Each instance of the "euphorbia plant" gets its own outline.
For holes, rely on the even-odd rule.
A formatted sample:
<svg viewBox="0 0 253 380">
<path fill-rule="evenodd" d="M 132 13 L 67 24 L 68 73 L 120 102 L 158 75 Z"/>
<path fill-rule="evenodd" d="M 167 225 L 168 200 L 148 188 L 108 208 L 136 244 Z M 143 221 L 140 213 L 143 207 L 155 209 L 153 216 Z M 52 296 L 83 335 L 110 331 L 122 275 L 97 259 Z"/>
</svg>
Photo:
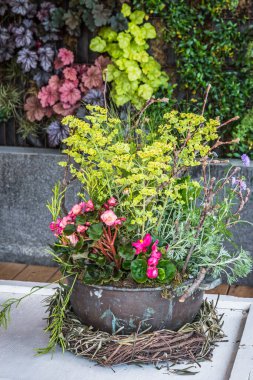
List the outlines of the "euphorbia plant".
<svg viewBox="0 0 253 380">
<path fill-rule="evenodd" d="M 153 286 L 180 282 L 186 279 L 192 279 L 192 284 L 181 299 L 183 301 L 198 287 L 208 273 L 217 278 L 224 272 L 231 283 L 235 278 L 247 275 L 251 268 L 251 260 L 247 252 L 238 248 L 228 251 L 225 247 L 226 241 L 234 244 L 231 227 L 240 221 L 240 212 L 248 201 L 250 192 L 243 177 L 239 175 L 239 168 L 230 167 L 223 178 L 217 179 L 211 176 L 209 167 L 221 163 L 217 160 L 215 151 L 219 146 L 238 141 L 222 142 L 217 133 L 222 126 L 218 120 L 206 120 L 203 114 L 181 113 L 174 111 L 165 114 L 163 123 L 150 131 L 144 121 L 140 123 L 138 117 L 126 135 L 121 120 L 111 117 L 107 109 L 88 106 L 90 114 L 85 121 L 72 116 L 66 117 L 62 122 L 69 127 L 70 135 L 65 141 L 68 161 L 61 164 L 66 167 L 65 186 L 68 182 L 67 174 L 80 181 L 86 202 L 92 200 L 94 207 L 91 214 L 87 212 L 73 220 L 73 209 L 69 214 L 65 208 L 61 192 L 55 199 L 55 204 L 61 205 L 68 219 L 67 233 L 74 238 L 74 245 L 66 235 L 65 229 L 58 243 L 54 247 L 63 266 L 67 262 L 73 272 L 78 273 L 79 278 L 88 283 L 102 283 L 120 279 Z M 199 166 L 202 168 L 202 176 L 198 181 L 192 177 L 192 169 Z M 244 165 L 249 165 L 249 159 L 243 156 Z M 53 212 L 56 222 L 57 212 Z M 80 228 L 84 230 L 84 236 L 80 232 Z"/>
</svg>

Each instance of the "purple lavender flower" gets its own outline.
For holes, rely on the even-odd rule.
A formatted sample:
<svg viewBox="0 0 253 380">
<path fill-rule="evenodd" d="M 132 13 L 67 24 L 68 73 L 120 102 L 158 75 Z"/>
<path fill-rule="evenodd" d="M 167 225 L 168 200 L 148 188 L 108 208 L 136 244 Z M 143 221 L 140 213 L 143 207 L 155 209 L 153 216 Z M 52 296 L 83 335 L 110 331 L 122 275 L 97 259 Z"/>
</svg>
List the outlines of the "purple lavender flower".
<svg viewBox="0 0 253 380">
<path fill-rule="evenodd" d="M 26 15 L 28 11 L 29 5 L 27 0 L 11 0 L 10 3 L 11 9 L 12 7 L 12 12 L 16 14 L 20 14 L 20 15 L 24 16 Z"/>
<path fill-rule="evenodd" d="M 49 46 L 46 46 L 46 45 L 38 49 L 40 66 L 41 66 L 43 70 L 49 72 L 52 67 L 55 54 L 53 49 Z"/>
<path fill-rule="evenodd" d="M 250 159 L 247 154 L 243 154 L 241 157 L 241 159 L 243 163 L 244 166 L 249 167 L 250 165 Z"/>
<path fill-rule="evenodd" d="M 23 71 L 25 72 L 29 72 L 31 69 L 35 69 L 37 66 L 38 57 L 36 53 L 37 52 L 32 51 L 27 48 L 24 48 L 18 52 L 17 64 L 18 63 L 20 63 Z"/>
<path fill-rule="evenodd" d="M 58 121 L 55 121 L 51 122 L 47 129 L 48 140 L 49 142 L 50 147 L 55 147 L 59 145 L 62 141 L 64 139 L 68 137 L 69 133 L 69 127 L 65 125 L 63 125 Z"/>
<path fill-rule="evenodd" d="M 245 181 L 241 179 L 237 179 L 234 177 L 232 177 L 231 183 L 234 188 L 236 187 L 240 187 L 238 188 L 242 191 L 245 191 L 247 189 L 247 185 Z"/>
<path fill-rule="evenodd" d="M 95 89 L 90 89 L 87 93 L 82 99 L 85 103 L 92 105 L 95 105 L 103 107 L 104 105 L 104 99 L 102 91 Z"/>
</svg>

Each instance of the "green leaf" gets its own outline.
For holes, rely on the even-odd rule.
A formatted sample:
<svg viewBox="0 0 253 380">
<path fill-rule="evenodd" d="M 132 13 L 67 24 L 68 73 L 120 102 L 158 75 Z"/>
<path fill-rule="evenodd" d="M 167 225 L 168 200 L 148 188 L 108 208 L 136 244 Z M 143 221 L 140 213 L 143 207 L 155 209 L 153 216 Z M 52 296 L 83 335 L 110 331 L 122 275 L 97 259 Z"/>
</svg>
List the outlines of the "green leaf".
<svg viewBox="0 0 253 380">
<path fill-rule="evenodd" d="M 131 266 L 132 260 L 124 260 L 122 263 L 122 269 L 129 271 L 131 268 Z"/>
<path fill-rule="evenodd" d="M 131 7 L 127 4 L 125 2 L 122 6 L 121 13 L 126 17 L 130 16 L 131 12 Z"/>
<path fill-rule="evenodd" d="M 76 224 L 79 225 L 83 225 L 86 221 L 86 216 L 82 215 L 78 215 L 75 220 Z"/>
<path fill-rule="evenodd" d="M 83 248 L 83 242 L 84 244 L 83 238 L 80 238 L 76 245 L 75 246 L 75 250 L 77 251 L 81 250 L 82 246 Z"/>
<path fill-rule="evenodd" d="M 105 256 L 100 254 L 91 253 L 88 255 L 88 259 L 92 260 L 97 263 L 97 264 L 102 266 L 105 265 L 106 261 L 106 260 Z"/>
<path fill-rule="evenodd" d="M 143 283 L 147 281 L 147 274 L 146 276 L 147 268 L 147 263 L 145 259 L 137 259 L 131 262 L 131 274 L 133 279 L 138 283 Z"/>
<path fill-rule="evenodd" d="M 162 268 L 158 268 L 158 275 L 157 279 L 162 282 L 163 281 L 164 281 L 166 277 L 165 270 Z"/>
<path fill-rule="evenodd" d="M 137 11 L 135 11 L 129 15 L 131 16 L 129 17 L 132 22 L 133 23 L 137 25 L 142 24 L 145 16 L 145 12 L 136 10 Z"/>
<path fill-rule="evenodd" d="M 87 265 L 86 270 L 83 277 L 83 282 L 87 284 L 95 284 L 99 282 L 101 278 L 101 269 L 95 264 L 89 264 L 91 265 Z"/>
<path fill-rule="evenodd" d="M 64 229 L 63 231 L 65 235 L 69 236 L 69 235 L 73 234 L 76 230 L 76 228 L 74 224 L 68 224 Z"/>
<path fill-rule="evenodd" d="M 102 53 L 106 51 L 106 41 L 101 38 L 102 37 L 96 36 L 98 37 L 93 38 L 90 43 L 90 49 L 93 51 L 97 52 Z"/>
<path fill-rule="evenodd" d="M 157 266 L 157 267 L 159 271 L 159 268 L 164 270 L 165 277 L 163 278 L 162 279 L 163 275 L 161 271 L 160 279 L 158 276 L 159 281 L 165 283 L 170 283 L 174 278 L 176 273 L 176 269 L 175 265 L 168 260 L 160 260 Z"/>
<path fill-rule="evenodd" d="M 96 224 L 92 224 L 87 231 L 88 236 L 93 240 L 97 240 L 101 237 L 103 230 L 103 225 L 102 223 L 98 223 Z"/>
<path fill-rule="evenodd" d="M 119 256 L 126 260 L 132 260 L 134 258 L 134 254 L 133 247 L 129 244 L 130 245 L 121 246 L 118 248 L 118 252 Z"/>
</svg>

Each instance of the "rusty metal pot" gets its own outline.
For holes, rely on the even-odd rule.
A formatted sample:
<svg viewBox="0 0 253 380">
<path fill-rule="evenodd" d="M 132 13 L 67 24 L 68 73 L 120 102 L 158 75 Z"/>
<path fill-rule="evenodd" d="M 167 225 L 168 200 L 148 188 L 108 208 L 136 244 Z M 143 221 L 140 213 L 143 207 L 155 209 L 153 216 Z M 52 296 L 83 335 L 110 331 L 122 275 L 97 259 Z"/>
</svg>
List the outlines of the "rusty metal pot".
<svg viewBox="0 0 253 380">
<path fill-rule="evenodd" d="M 193 295 L 187 299 L 183 304 L 179 302 L 180 295 L 185 287 L 189 283 L 184 283 L 180 289 L 172 290 L 169 286 L 161 288 L 138 288 L 134 289 L 128 288 L 120 288 L 109 286 L 88 285 L 77 281 L 74 285 L 72 294 L 70 299 L 74 312 L 85 325 L 92 326 L 96 329 L 114 334 L 120 329 L 120 334 L 128 334 L 139 331 L 143 331 L 150 327 L 150 331 L 154 331 L 164 329 L 177 330 L 185 324 L 192 322 L 199 310 L 203 301 L 204 288 L 211 288 L 217 286 L 218 282 L 213 282 L 203 286 L 195 291 Z M 164 289 L 168 290 L 170 294 L 169 298 L 164 297 Z"/>
</svg>

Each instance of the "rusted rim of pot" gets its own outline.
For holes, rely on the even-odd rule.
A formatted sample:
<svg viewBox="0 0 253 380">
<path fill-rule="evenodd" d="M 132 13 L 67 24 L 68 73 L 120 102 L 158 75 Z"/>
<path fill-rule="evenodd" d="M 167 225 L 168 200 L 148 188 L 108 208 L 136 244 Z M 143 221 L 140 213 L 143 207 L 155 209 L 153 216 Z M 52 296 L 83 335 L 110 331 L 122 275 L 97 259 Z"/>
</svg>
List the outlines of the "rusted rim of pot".
<svg viewBox="0 0 253 380">
<path fill-rule="evenodd" d="M 177 292 L 187 287 L 192 284 L 194 280 L 188 280 L 182 283 L 177 287 L 173 287 L 170 285 L 166 285 L 158 287 L 136 288 L 124 288 L 105 285 L 87 284 L 83 283 L 79 280 L 77 280 L 78 283 L 84 286 L 95 288 L 101 290 L 115 291 L 128 292 L 140 292 L 161 291 L 165 289 L 170 289 L 175 292 Z M 206 290 L 210 290 L 220 285 L 222 282 L 221 278 L 217 278 L 219 279 L 211 279 L 207 280 L 201 284 L 201 286 L 197 288 L 198 291 L 198 289 L 202 291 Z M 72 281 L 74 279 L 70 277 Z"/>
</svg>

